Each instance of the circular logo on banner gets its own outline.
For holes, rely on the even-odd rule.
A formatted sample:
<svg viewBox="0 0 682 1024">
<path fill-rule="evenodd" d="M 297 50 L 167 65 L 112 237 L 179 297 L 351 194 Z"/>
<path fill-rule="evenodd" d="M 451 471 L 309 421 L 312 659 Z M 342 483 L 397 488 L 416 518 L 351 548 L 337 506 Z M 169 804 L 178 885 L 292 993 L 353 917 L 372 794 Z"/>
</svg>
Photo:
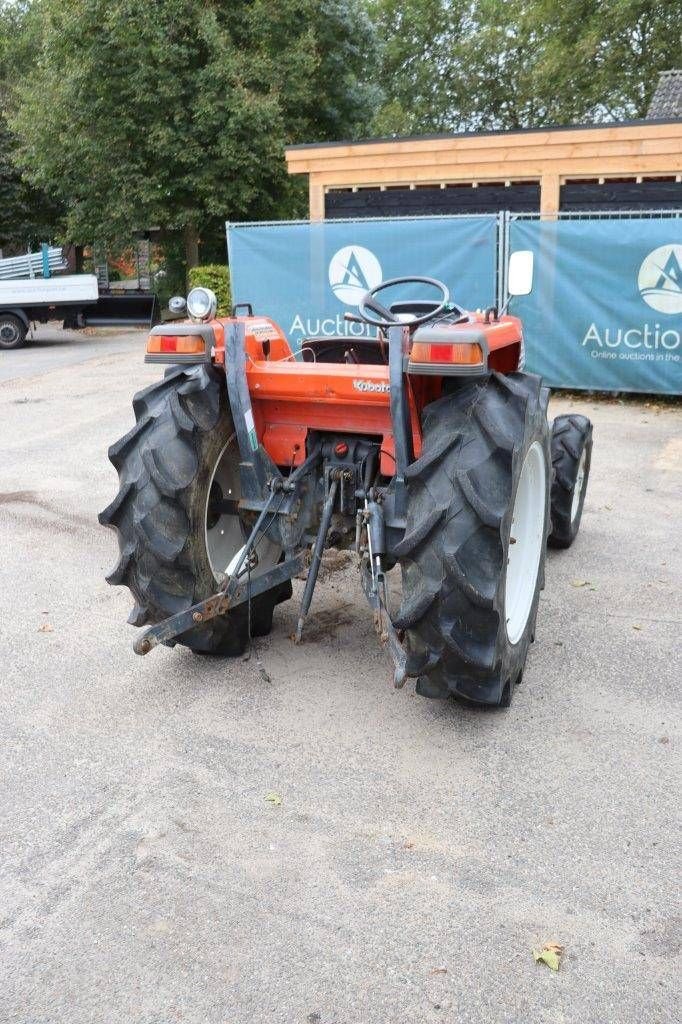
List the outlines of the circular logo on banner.
<svg viewBox="0 0 682 1024">
<path fill-rule="evenodd" d="M 658 312 L 670 314 L 682 314 L 682 244 L 669 243 L 653 250 L 642 262 L 638 277 L 638 286 L 641 296 L 648 305 Z"/>
<path fill-rule="evenodd" d="M 329 283 L 337 299 L 348 305 L 357 306 L 366 292 L 382 282 L 382 269 L 377 257 L 367 248 L 356 245 L 342 247 L 332 258 L 329 265 Z"/>
</svg>

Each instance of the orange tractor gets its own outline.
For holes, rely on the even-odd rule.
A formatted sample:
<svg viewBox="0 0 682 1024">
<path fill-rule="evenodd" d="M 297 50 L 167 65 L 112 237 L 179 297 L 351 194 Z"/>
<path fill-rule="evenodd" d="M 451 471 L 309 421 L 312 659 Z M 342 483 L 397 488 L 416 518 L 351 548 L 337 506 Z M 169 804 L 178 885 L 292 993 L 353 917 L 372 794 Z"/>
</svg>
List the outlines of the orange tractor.
<svg viewBox="0 0 682 1024">
<path fill-rule="evenodd" d="M 361 581 L 379 632 L 393 659 L 395 686 L 414 676 L 418 693 L 431 697 L 454 695 L 479 704 L 507 706 L 522 675 L 534 631 L 547 542 L 567 548 L 578 531 L 589 473 L 592 425 L 582 416 L 559 417 L 550 429 L 547 418 L 548 391 L 539 377 L 523 372 L 522 322 L 495 309 L 471 314 L 451 302 L 446 285 L 429 278 L 401 278 L 384 282 L 365 295 L 351 319 L 373 327 L 376 335 L 307 339 L 297 359 L 278 324 L 242 305 L 228 318 L 216 318 L 216 296 L 201 287 L 175 303 L 190 319 L 153 328 L 145 361 L 169 365 L 162 380 L 134 396 L 135 427 L 108 450 L 120 480 L 119 493 L 99 519 L 118 533 L 120 557 L 108 581 L 129 588 L 136 603 L 128 621 L 146 628 L 133 645 L 139 655 L 159 644 L 183 644 L 200 654 L 239 655 L 253 637 L 271 631 L 274 606 L 292 597 L 292 578 L 307 572 L 295 638 L 300 641 L 326 544 L 357 551 Z M 509 278 L 519 295 L 530 291 L 531 254 L 517 253 L 511 257 Z M 399 608 L 391 608 L 386 575 L 400 565 L 402 586 Z M 383 292 L 422 289 L 421 298 L 382 302 Z"/>
</svg>

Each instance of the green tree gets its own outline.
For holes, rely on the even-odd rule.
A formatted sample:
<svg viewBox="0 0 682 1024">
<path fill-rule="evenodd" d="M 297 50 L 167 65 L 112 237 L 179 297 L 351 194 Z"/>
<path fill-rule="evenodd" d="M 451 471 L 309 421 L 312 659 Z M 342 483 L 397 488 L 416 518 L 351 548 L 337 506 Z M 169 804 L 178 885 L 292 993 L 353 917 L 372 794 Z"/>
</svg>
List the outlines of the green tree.
<svg viewBox="0 0 682 1024">
<path fill-rule="evenodd" d="M 18 150 L 17 141 L 7 123 L 7 112 L 12 82 L 17 78 L 18 69 L 27 74 L 31 61 L 30 32 L 27 27 L 27 3 L 15 2 L 11 3 L 0 1 L 0 247 L 20 248 L 50 238 L 58 228 L 60 208 L 40 190 L 30 186 L 13 160 Z"/>
<path fill-rule="evenodd" d="M 365 82 L 365 64 L 372 57 L 373 29 L 360 0 L 230 0 L 160 0 L 146 5 L 130 0 L 37 0 L 32 5 L 42 27 L 35 68 L 16 90 L 11 126 L 20 141 L 20 157 L 24 171 L 34 184 L 59 196 L 66 206 L 66 232 L 72 241 L 113 243 L 130 237 L 133 231 L 154 226 L 183 235 L 187 265 L 197 264 L 199 238 L 227 218 L 274 217 L 294 209 L 298 192 L 284 169 L 283 148 L 287 142 L 332 138 L 366 129 L 376 104 L 376 88 Z"/>
<path fill-rule="evenodd" d="M 383 48 L 379 79 L 386 98 L 375 119 L 375 131 L 385 134 L 473 129 L 514 128 L 585 121 L 619 120 L 644 116 L 660 71 L 678 65 L 682 33 L 682 6 L 665 0 L 561 0 L 441 0 L 369 0 Z"/>
</svg>

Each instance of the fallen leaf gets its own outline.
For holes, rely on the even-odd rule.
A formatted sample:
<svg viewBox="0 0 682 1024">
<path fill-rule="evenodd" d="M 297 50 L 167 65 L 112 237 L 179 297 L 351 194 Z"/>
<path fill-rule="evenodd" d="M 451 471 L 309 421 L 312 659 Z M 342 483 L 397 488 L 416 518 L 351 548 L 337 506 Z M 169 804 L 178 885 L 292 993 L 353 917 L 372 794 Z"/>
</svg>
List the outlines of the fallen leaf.
<svg viewBox="0 0 682 1024">
<path fill-rule="evenodd" d="M 664 744 L 668 744 L 669 742 L 669 736 L 665 735 L 661 737 L 660 736 L 659 743 Z"/>
<path fill-rule="evenodd" d="M 265 799 L 267 802 L 274 806 L 280 806 L 282 803 L 282 799 L 281 795 L 273 791 L 271 791 L 266 794 Z"/>
<path fill-rule="evenodd" d="M 564 947 L 554 942 L 550 942 L 543 945 L 542 949 L 533 949 L 532 951 L 535 962 L 543 962 L 554 971 L 558 971 L 563 953 Z"/>
<path fill-rule="evenodd" d="M 43 633 L 50 632 L 54 631 L 53 626 L 46 622 L 41 625 L 38 629 L 38 631 Z"/>
<path fill-rule="evenodd" d="M 574 579 L 570 581 L 572 586 L 578 588 L 584 587 L 588 585 L 590 581 L 579 579 Z"/>
</svg>

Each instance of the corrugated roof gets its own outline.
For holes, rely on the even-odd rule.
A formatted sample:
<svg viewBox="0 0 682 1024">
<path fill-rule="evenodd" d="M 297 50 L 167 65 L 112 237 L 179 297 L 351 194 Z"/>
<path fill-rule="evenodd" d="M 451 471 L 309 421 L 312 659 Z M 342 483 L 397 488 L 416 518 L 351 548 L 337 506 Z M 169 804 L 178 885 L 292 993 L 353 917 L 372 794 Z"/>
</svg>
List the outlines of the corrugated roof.
<svg viewBox="0 0 682 1024">
<path fill-rule="evenodd" d="M 661 73 L 647 113 L 647 117 L 657 119 L 682 117 L 682 70 L 672 69 Z"/>
</svg>

